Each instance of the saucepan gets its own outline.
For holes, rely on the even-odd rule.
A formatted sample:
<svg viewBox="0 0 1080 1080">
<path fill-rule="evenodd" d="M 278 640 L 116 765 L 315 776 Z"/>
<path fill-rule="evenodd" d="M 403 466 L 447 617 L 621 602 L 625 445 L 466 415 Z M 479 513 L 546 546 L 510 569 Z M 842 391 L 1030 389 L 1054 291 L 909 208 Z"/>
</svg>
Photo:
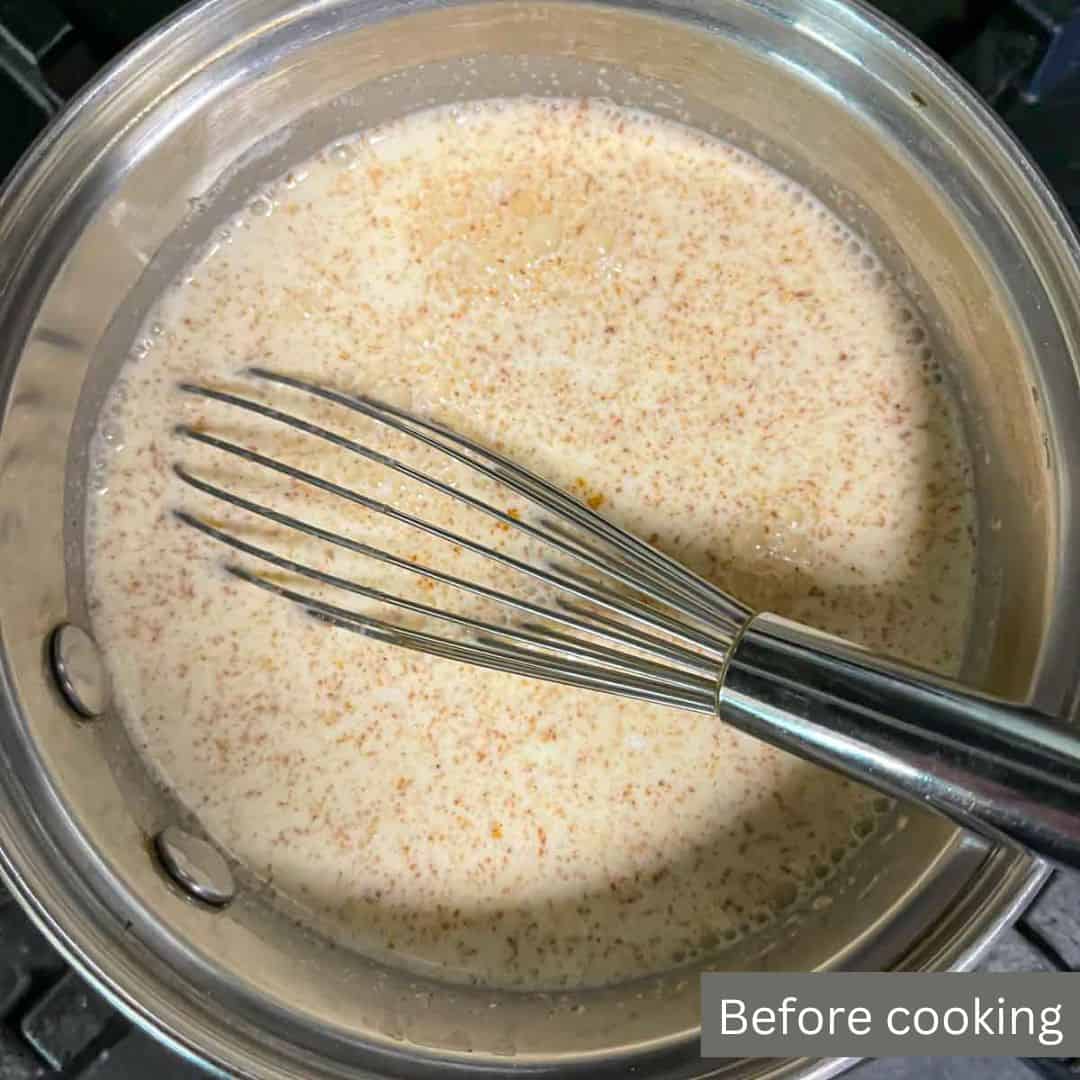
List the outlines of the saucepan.
<svg viewBox="0 0 1080 1080">
<path fill-rule="evenodd" d="M 963 675 L 971 683 L 1071 718 L 1078 689 L 1080 416 L 1080 248 L 1062 209 L 1006 131 L 955 76 L 911 39 L 869 9 L 836 0 L 497 0 L 209 0 L 184 11 L 129 51 L 74 102 L 24 159 L 0 201 L 0 693 L 0 854 L 9 886 L 57 945 L 124 1010 L 178 1050 L 235 1075 L 266 1077 L 437 1076 L 454 1073 L 661 1077 L 830 1075 L 843 1062 L 701 1062 L 697 1048 L 698 970 L 689 968 L 600 989 L 546 993 L 459 986 L 391 967 L 324 940 L 267 897 L 255 878 L 199 844 L 199 823 L 148 777 L 103 692 L 92 640 L 56 627 L 89 627 L 81 544 L 88 438 L 104 396 L 154 299 L 221 223 L 263 184 L 342 135 L 431 104 L 518 94 L 601 96 L 713 132 L 751 151 L 809 188 L 876 248 L 921 311 L 959 399 L 974 466 L 979 513 L 977 604 Z M 715 970 L 890 969 L 912 971 L 968 968 L 1039 887 L 1046 869 L 1022 851 L 986 845 L 916 806 L 901 805 L 815 902 L 741 941 L 709 962 Z"/>
</svg>

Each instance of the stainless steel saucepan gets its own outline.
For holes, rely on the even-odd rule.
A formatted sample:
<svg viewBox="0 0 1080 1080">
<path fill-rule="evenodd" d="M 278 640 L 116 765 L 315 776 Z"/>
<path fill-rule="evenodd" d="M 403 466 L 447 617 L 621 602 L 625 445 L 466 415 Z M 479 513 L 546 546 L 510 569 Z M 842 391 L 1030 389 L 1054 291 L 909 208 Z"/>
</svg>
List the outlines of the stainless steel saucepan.
<svg viewBox="0 0 1080 1080">
<path fill-rule="evenodd" d="M 407 973 L 323 942 L 269 902 L 243 867 L 224 867 L 193 842 L 199 826 L 144 773 L 116 715 L 80 718 L 53 678 L 56 655 L 82 694 L 95 663 L 59 625 L 88 626 L 81 551 L 87 441 L 104 396 L 160 289 L 257 188 L 341 135 L 431 104 L 514 94 L 595 95 L 644 108 L 723 135 L 803 182 L 874 245 L 920 307 L 958 392 L 974 457 L 980 521 L 977 612 L 963 675 L 968 682 L 1071 718 L 1078 685 L 1078 480 L 1080 476 L 1080 247 L 1059 205 L 1002 127 L 948 70 L 878 16 L 841 0 L 653 0 L 607 3 L 399 0 L 208 0 L 152 33 L 87 90 L 33 148 L 0 199 L 0 648 L 3 722 L 0 726 L 0 851 L 4 873 L 18 897 L 66 953 L 126 1010 L 181 1050 L 236 1074 L 262 1077 L 439 1076 L 454 1071 L 543 1075 L 690 1077 L 709 1073 L 697 1055 L 697 971 L 684 970 L 603 989 L 555 994 L 494 992 Z M 816 902 L 717 955 L 711 969 L 968 968 L 1044 878 L 1044 868 L 1021 851 L 988 847 L 917 807 L 902 805 Z M 739 1077 L 828 1076 L 843 1062 L 724 1062 L 714 1073 Z"/>
</svg>

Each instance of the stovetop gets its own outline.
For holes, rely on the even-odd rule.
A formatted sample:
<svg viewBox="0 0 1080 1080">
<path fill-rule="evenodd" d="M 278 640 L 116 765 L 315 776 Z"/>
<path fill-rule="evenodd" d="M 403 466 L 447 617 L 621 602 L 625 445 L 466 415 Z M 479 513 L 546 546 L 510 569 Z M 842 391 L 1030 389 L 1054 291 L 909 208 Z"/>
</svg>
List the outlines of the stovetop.
<svg viewBox="0 0 1080 1080">
<path fill-rule="evenodd" d="M 945 57 L 1001 115 L 1033 156 L 1080 224 L 1080 0 L 877 0 L 875 6 L 907 27 Z M 0 886 L 0 1080 L 63 1078 L 90 1080 L 196 1080 L 206 1073 L 164 1048 L 120 1015 L 64 963 Z M 173 0 L 0 0 L 0 116 L 5 117 L 0 149 L 0 179 L 8 173 L 31 140 L 81 85 L 131 40 L 182 5 Z M 1080 876 L 1056 874 L 1017 925 L 1002 937 L 981 967 L 993 971 L 1080 970 Z M 1080 1077 L 1080 1061 L 898 1058 L 865 1063 L 858 1068 L 857 1080 L 1030 1080 L 1042 1076 L 1052 1080 Z"/>
</svg>

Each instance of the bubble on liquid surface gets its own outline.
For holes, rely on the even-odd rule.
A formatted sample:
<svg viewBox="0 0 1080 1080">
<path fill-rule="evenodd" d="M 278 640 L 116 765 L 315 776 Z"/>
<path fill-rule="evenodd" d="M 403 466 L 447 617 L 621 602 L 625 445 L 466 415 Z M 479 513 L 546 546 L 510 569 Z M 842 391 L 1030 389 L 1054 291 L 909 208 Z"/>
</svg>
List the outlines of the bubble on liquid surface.
<svg viewBox="0 0 1080 1080">
<path fill-rule="evenodd" d="M 89 484 L 91 491 L 98 496 L 104 496 L 109 490 L 108 474 L 104 462 L 98 461 L 93 466 L 90 471 Z"/>
<path fill-rule="evenodd" d="M 125 447 L 125 443 L 124 430 L 121 424 L 116 420 L 112 420 L 103 425 L 101 432 L 102 439 L 108 448 L 114 452 L 121 452 Z"/>
<path fill-rule="evenodd" d="M 348 168 L 355 164 L 359 158 L 360 144 L 352 141 L 342 141 L 333 145 L 328 152 L 328 158 L 336 166 Z"/>
<path fill-rule="evenodd" d="M 260 218 L 269 217 L 273 212 L 274 207 L 272 198 L 265 194 L 261 194 L 253 199 L 250 203 L 248 208 L 249 212 L 253 217 Z"/>
<path fill-rule="evenodd" d="M 864 840 L 868 837 L 875 831 L 876 825 L 874 819 L 869 816 L 864 816 L 855 822 L 852 828 L 852 832 L 857 840 Z"/>
</svg>

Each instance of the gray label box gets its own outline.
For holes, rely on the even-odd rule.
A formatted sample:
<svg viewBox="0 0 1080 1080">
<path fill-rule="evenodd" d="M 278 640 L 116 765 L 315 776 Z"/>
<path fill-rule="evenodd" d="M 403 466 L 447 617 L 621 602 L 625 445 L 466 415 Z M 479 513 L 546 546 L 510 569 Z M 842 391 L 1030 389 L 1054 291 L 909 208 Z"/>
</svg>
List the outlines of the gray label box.
<svg viewBox="0 0 1080 1080">
<path fill-rule="evenodd" d="M 702 1055 L 708 1057 L 849 1056 L 1015 1056 L 1080 1057 L 1080 974 L 1058 973 L 972 974 L 862 973 L 710 973 L 702 976 Z"/>
</svg>

